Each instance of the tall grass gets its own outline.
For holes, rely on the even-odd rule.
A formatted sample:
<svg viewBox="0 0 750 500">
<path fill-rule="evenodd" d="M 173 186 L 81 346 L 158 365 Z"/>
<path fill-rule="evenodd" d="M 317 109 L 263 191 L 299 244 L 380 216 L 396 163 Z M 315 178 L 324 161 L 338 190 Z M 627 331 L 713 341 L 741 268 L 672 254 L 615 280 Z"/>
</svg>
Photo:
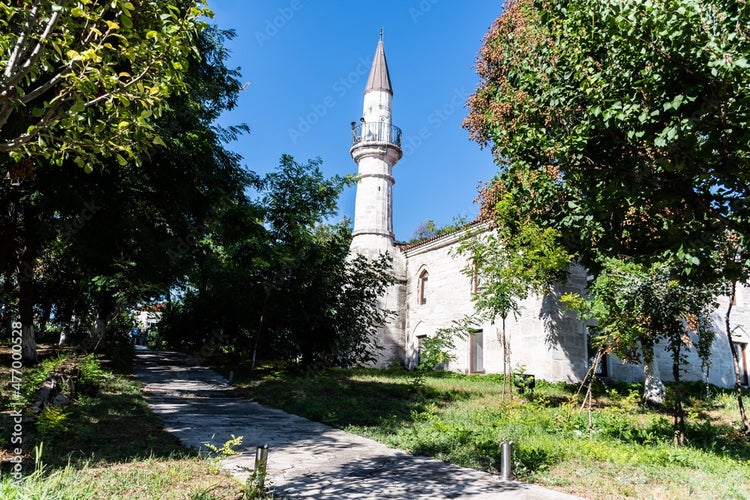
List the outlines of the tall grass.
<svg viewBox="0 0 750 500">
<path fill-rule="evenodd" d="M 23 476 L 17 481 L 7 473 L 0 474 L 0 499 L 68 500 L 107 499 L 228 499 L 244 498 L 245 486 L 219 470 L 215 462 L 183 447 L 176 438 L 165 432 L 160 421 L 151 413 L 143 398 L 140 384 L 129 372 L 115 372 L 106 367 L 100 358 L 92 356 L 74 357 L 69 353 L 54 353 L 38 365 L 23 371 L 23 398 L 27 408 L 33 404 L 38 387 L 52 371 L 67 363 L 73 363 L 79 376 L 76 383 L 76 395 L 68 406 L 49 406 L 37 414 L 26 410 L 23 431 Z M 13 427 L 8 413 L 0 413 L 0 456 L 14 455 L 7 430 Z M 0 378 L 10 381 L 10 349 L 0 344 Z M 12 388 L 10 384 L 0 385 L 0 401 L 10 401 Z M 35 454 L 35 448 L 44 452 Z"/>
</svg>

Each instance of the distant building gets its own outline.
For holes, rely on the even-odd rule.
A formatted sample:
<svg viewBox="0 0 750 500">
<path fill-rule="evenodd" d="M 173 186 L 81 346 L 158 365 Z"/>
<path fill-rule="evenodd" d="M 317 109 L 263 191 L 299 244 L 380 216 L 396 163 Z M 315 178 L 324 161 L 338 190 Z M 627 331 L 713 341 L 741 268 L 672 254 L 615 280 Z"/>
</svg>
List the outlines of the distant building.
<svg viewBox="0 0 750 500">
<path fill-rule="evenodd" d="M 165 310 L 166 304 L 162 302 L 158 302 L 153 304 L 148 304 L 140 307 L 133 310 L 134 319 L 137 327 L 144 331 L 148 331 L 151 327 L 160 321 L 164 310 Z"/>
<path fill-rule="evenodd" d="M 418 362 L 421 341 L 473 311 L 472 295 L 475 283 L 462 271 L 468 265 L 466 260 L 456 256 L 455 248 L 468 231 L 485 230 L 479 223 L 408 246 L 396 245 L 393 230 L 393 168 L 402 156 L 400 129 L 392 123 L 392 88 L 381 35 L 365 89 L 363 112 L 360 121 L 352 123 L 352 143 L 350 154 L 359 167 L 351 252 L 373 257 L 383 252 L 391 254 L 396 282 L 381 299 L 380 307 L 397 312 L 395 317 L 379 331 L 379 343 L 383 349 L 378 364 L 383 367 L 396 362 L 413 369 Z M 505 323 L 510 344 L 512 369 L 521 366 L 542 380 L 576 382 L 584 379 L 594 355 L 589 340 L 589 326 L 562 308 L 559 299 L 565 292 L 584 292 L 587 285 L 587 271 L 579 266 L 572 266 L 568 281 L 555 287 L 550 295 L 529 297 L 522 304 L 522 313 L 517 319 L 509 317 Z M 503 371 L 503 353 L 499 340 L 500 318 L 496 321 L 482 324 L 463 342 L 459 340 L 447 369 L 464 373 L 495 373 Z M 723 320 L 728 301 L 725 297 L 713 317 L 717 335 L 713 347 L 710 381 L 716 385 L 731 386 L 734 382 L 734 372 Z M 750 340 L 750 289 L 743 287 L 738 291 L 732 315 L 734 325 L 739 325 L 733 333 L 732 340 L 738 348 L 744 385 L 748 385 L 748 344 Z M 619 360 L 609 357 L 599 367 L 600 375 L 623 381 L 643 380 L 642 366 L 624 364 Z M 685 380 L 702 380 L 704 376 L 697 355 L 690 353 L 683 375 Z M 671 356 L 657 345 L 655 351 L 662 379 L 671 380 Z"/>
</svg>

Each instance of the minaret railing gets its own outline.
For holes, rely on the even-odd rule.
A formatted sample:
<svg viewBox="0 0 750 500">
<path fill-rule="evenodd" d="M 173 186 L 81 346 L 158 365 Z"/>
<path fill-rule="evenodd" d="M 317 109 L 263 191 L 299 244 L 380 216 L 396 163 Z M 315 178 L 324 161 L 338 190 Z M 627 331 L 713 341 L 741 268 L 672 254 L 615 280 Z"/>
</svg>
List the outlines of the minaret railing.
<svg viewBox="0 0 750 500">
<path fill-rule="evenodd" d="M 352 145 L 371 142 L 386 143 L 392 144 L 401 148 L 402 133 L 400 128 L 385 122 L 362 122 L 359 124 L 352 122 Z"/>
</svg>

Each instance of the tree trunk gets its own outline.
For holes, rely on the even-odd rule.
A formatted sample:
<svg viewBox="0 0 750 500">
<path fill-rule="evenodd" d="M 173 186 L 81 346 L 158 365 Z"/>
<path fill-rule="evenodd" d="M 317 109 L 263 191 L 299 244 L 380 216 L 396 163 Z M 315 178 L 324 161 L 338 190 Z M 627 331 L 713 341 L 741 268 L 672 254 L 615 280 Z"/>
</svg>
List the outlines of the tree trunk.
<svg viewBox="0 0 750 500">
<path fill-rule="evenodd" d="M 505 403 L 506 387 L 509 394 L 509 399 L 513 400 L 513 382 L 510 368 L 511 362 L 511 355 L 508 338 L 507 339 L 506 322 L 506 316 L 502 316 L 502 321 L 501 344 L 503 352 L 503 376 L 502 399 Z"/>
<path fill-rule="evenodd" d="M 732 340 L 730 318 L 736 296 L 736 282 L 733 281 L 727 311 L 725 317 L 725 325 L 727 338 L 733 364 L 735 379 L 735 390 L 743 428 L 745 435 L 750 434 L 750 425 L 747 418 L 742 396 L 742 387 L 741 372 L 739 362 L 739 358 L 736 347 Z"/>
<path fill-rule="evenodd" d="M 61 327 L 58 345 L 67 345 L 70 340 L 70 334 L 72 327 L 72 305 L 65 303 L 59 317 Z"/>
<path fill-rule="evenodd" d="M 268 286 L 264 287 L 265 295 L 261 310 L 258 329 L 256 336 L 252 355 L 251 372 L 255 372 L 256 365 L 257 353 L 260 339 L 263 328 L 264 317 L 271 290 Z"/>
<path fill-rule="evenodd" d="M 39 327 L 40 325 L 39 331 L 42 336 L 46 333 L 46 328 L 51 316 L 52 305 L 50 301 L 46 300 L 43 304 L 41 310 L 41 314 L 39 320 Z"/>
<path fill-rule="evenodd" d="M 91 341 L 92 345 L 91 349 L 93 353 L 96 351 L 99 345 L 105 336 L 107 323 L 106 316 L 104 312 L 100 311 L 95 320 L 93 326 L 91 330 Z"/>
<path fill-rule="evenodd" d="M 661 378 L 660 372 L 653 351 L 653 347 L 647 347 L 643 346 L 644 362 L 643 368 L 645 378 L 643 400 L 654 405 L 662 405 L 665 397 L 666 390 Z"/>
<path fill-rule="evenodd" d="M 672 368 L 674 383 L 674 423 L 674 443 L 675 447 L 679 447 L 684 446 L 686 429 L 685 420 L 685 414 L 682 402 L 682 395 L 680 379 L 680 359 L 681 343 L 678 342 L 673 349 L 673 361 Z"/>
</svg>

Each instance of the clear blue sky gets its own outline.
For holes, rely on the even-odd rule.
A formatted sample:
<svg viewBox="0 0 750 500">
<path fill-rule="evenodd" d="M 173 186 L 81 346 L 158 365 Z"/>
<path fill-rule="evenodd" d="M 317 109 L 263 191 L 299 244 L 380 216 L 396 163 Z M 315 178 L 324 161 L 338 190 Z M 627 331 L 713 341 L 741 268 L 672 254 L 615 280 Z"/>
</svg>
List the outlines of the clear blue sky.
<svg viewBox="0 0 750 500">
<path fill-rule="evenodd" d="M 346 0 L 215 0 L 208 2 L 215 13 L 214 24 L 224 29 L 234 29 L 238 35 L 228 46 L 231 52 L 230 66 L 241 66 L 243 82 L 252 82 L 241 95 L 238 108 L 222 117 L 222 124 L 245 122 L 252 132 L 228 147 L 242 155 L 246 167 L 261 175 L 274 169 L 283 153 L 292 155 L 299 163 L 320 156 L 326 176 L 357 172 L 349 153 L 351 133 L 350 124 L 361 116 L 363 92 L 381 29 L 394 93 L 392 122 L 403 130 L 403 157 L 394 169 L 394 231 L 398 240 L 408 240 L 420 222 L 431 219 L 440 225 L 450 224 L 457 215 L 472 220 L 478 211 L 475 202 L 477 182 L 491 179 L 496 171 L 490 152 L 471 141 L 461 124 L 467 113 L 465 102 L 478 83 L 473 64 L 484 34 L 501 11 L 499 0 L 384 0 L 369 2 Z M 353 217 L 355 188 L 345 190 L 339 202 L 339 216 Z"/>
</svg>

